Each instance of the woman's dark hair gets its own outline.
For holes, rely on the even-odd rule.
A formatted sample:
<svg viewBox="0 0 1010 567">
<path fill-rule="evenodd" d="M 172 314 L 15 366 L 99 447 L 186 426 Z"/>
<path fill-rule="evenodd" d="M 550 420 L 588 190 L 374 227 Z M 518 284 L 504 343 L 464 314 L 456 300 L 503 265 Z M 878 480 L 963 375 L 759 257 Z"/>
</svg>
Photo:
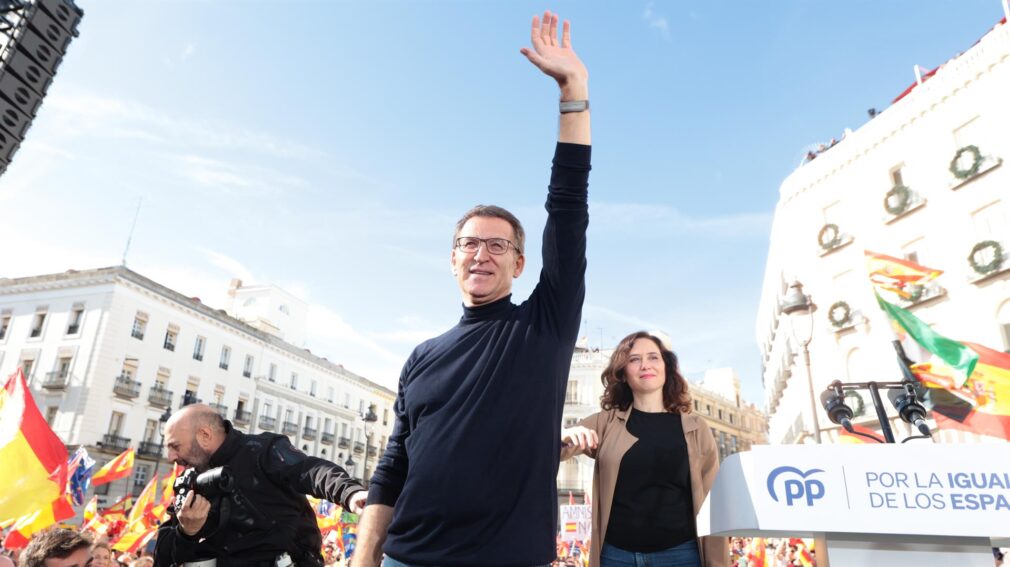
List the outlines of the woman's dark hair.
<svg viewBox="0 0 1010 567">
<path fill-rule="evenodd" d="M 687 382 L 679 372 L 678 360 L 675 354 L 664 346 L 661 340 L 648 332 L 640 331 L 627 336 L 621 340 L 611 357 L 608 365 L 600 376 L 605 390 L 600 402 L 603 410 L 619 409 L 623 411 L 628 409 L 633 401 L 632 391 L 626 380 L 625 369 L 628 363 L 630 352 L 636 340 L 647 339 L 655 343 L 659 349 L 665 365 L 665 380 L 662 391 L 664 408 L 668 411 L 683 414 L 690 413 L 692 408 Z"/>
</svg>

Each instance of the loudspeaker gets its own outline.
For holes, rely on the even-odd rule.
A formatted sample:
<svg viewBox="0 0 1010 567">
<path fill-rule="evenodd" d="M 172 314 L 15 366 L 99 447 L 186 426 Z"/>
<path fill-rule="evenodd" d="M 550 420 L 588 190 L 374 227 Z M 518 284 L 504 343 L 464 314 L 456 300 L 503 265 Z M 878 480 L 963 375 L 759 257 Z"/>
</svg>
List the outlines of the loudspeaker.
<svg viewBox="0 0 1010 567">
<path fill-rule="evenodd" d="M 70 0 L 35 0 L 34 3 L 23 2 L 9 8 L 8 12 L 18 11 L 21 19 L 9 33 L 10 38 L 3 58 L 0 62 L 0 175 L 4 172 L 13 155 L 20 145 L 37 112 L 70 43 L 78 35 L 77 26 L 83 16 L 83 11 Z"/>
</svg>

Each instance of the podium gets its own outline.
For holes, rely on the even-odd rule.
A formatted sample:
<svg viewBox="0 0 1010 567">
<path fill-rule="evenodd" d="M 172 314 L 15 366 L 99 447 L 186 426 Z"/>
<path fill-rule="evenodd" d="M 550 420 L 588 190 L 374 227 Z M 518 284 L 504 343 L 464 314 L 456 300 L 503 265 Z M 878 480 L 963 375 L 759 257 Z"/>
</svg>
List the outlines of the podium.
<svg viewBox="0 0 1010 567">
<path fill-rule="evenodd" d="M 879 565 L 896 566 L 993 567 L 992 547 L 1010 546 L 1010 444 L 941 445 L 924 442 L 904 444 L 755 446 L 752 451 L 726 457 L 713 486 L 697 517 L 698 535 L 815 538 L 817 566 L 848 567 Z"/>
</svg>

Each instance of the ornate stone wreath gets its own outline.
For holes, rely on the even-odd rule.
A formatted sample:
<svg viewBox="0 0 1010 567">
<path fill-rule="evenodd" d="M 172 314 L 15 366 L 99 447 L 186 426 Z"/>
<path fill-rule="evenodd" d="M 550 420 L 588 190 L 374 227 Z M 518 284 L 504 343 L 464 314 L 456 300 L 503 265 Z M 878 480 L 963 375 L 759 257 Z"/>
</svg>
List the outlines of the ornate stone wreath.
<svg viewBox="0 0 1010 567">
<path fill-rule="evenodd" d="M 829 320 L 836 329 L 840 329 L 852 322 L 851 309 L 848 303 L 844 301 L 837 301 L 829 307 L 828 314 Z"/>
<path fill-rule="evenodd" d="M 898 215 L 908 210 L 911 199 L 910 191 L 905 185 L 895 185 L 886 194 L 884 200 L 884 207 L 886 211 L 892 215 Z"/>
<path fill-rule="evenodd" d="M 839 245 L 841 241 L 839 228 L 836 224 L 828 223 L 823 226 L 818 234 L 818 243 L 822 249 L 829 250 Z"/>
<path fill-rule="evenodd" d="M 991 273 L 999 269 L 1002 265 L 1005 259 L 1004 251 L 1002 245 L 998 242 L 994 240 L 986 240 L 977 243 L 972 249 L 968 257 L 968 261 L 975 272 L 979 274 L 984 275 Z M 992 249 L 993 253 L 993 259 L 987 263 L 982 264 L 977 255 L 985 249 Z"/>
<path fill-rule="evenodd" d="M 977 174 L 981 167 L 983 159 L 980 151 L 978 147 L 974 145 L 969 145 L 959 149 L 952 160 L 949 167 L 950 172 L 958 179 L 963 180 L 970 178 Z M 973 157 L 972 165 L 967 169 L 960 169 L 958 165 L 959 159 L 966 153 L 971 153 Z"/>
</svg>

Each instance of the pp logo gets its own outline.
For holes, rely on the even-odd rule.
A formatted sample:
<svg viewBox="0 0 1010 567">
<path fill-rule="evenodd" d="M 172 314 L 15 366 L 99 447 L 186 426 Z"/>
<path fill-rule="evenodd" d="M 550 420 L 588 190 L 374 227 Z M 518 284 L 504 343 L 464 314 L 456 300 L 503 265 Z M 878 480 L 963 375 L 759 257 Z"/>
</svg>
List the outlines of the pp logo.
<svg viewBox="0 0 1010 567">
<path fill-rule="evenodd" d="M 779 501 L 775 486 L 776 479 L 781 475 L 794 475 L 798 478 L 786 478 L 782 484 L 786 505 L 793 506 L 793 502 L 801 499 L 805 500 L 807 506 L 812 506 L 815 500 L 824 497 L 825 489 L 823 483 L 816 479 L 806 478 L 816 473 L 825 472 L 820 469 L 812 469 L 805 472 L 795 467 L 787 466 L 781 466 L 772 470 L 767 479 L 767 488 L 774 501 Z"/>
</svg>

